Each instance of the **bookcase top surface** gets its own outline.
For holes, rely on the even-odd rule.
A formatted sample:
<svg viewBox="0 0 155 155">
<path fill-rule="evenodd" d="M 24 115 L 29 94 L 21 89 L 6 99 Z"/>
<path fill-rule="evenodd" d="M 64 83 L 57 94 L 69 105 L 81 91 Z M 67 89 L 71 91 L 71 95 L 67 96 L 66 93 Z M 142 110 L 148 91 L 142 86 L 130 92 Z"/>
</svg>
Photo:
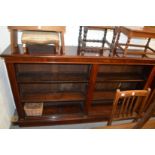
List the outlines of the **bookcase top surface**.
<svg viewBox="0 0 155 155">
<path fill-rule="evenodd" d="M 83 55 L 77 55 L 77 47 L 75 46 L 67 46 L 65 47 L 65 51 L 63 55 L 57 54 L 48 53 L 41 51 L 42 52 L 35 51 L 29 54 L 25 53 L 23 53 L 23 49 L 21 45 L 19 45 L 15 54 L 11 52 L 11 48 L 9 45 L 7 48 L 0 56 L 4 58 L 6 60 L 14 62 L 24 62 L 31 63 L 35 62 L 42 63 L 63 63 L 88 64 L 126 64 L 133 65 L 131 64 L 138 65 L 155 65 L 155 59 L 149 58 L 130 57 L 116 57 L 102 56 L 94 54 L 95 55 L 87 55 L 81 56 Z"/>
</svg>

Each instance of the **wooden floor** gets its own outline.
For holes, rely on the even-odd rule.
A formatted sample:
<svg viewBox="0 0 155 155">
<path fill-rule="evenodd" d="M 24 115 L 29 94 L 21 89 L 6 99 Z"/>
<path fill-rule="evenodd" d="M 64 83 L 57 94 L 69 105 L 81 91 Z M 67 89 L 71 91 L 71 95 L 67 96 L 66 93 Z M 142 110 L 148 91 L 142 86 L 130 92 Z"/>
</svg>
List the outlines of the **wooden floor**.
<svg viewBox="0 0 155 155">
<path fill-rule="evenodd" d="M 132 127 L 134 127 L 136 123 L 126 123 L 122 124 L 109 126 L 101 126 L 94 129 L 132 129 Z M 143 127 L 143 129 L 155 129 L 155 119 L 153 120 L 151 120 L 146 123 Z"/>
</svg>

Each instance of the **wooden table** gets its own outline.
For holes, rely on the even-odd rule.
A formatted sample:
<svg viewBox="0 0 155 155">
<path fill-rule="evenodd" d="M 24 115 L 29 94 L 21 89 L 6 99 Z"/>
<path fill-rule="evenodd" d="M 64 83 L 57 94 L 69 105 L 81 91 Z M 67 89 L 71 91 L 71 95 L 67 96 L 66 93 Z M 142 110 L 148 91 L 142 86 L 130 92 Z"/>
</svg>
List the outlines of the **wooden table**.
<svg viewBox="0 0 155 155">
<path fill-rule="evenodd" d="M 153 27 L 133 27 L 135 26 L 130 27 L 120 26 L 121 27 L 117 28 L 117 33 L 118 33 L 115 45 L 115 48 L 113 50 L 113 55 L 118 55 L 117 50 L 118 49 L 119 49 L 123 52 L 123 56 L 127 56 L 128 54 L 135 55 L 141 55 L 146 56 L 147 54 L 154 55 L 155 55 L 155 50 L 150 47 L 149 44 L 151 40 L 151 39 L 155 38 L 155 28 Z M 132 38 L 146 39 L 147 37 L 147 43 L 144 45 L 131 44 L 130 42 Z M 121 33 L 122 33 L 127 36 L 127 40 L 125 44 L 123 43 L 118 42 L 120 41 L 120 37 Z M 134 52 L 130 51 L 128 51 L 128 47 L 137 47 L 144 48 L 144 50 L 137 51 L 135 49 Z"/>
</svg>

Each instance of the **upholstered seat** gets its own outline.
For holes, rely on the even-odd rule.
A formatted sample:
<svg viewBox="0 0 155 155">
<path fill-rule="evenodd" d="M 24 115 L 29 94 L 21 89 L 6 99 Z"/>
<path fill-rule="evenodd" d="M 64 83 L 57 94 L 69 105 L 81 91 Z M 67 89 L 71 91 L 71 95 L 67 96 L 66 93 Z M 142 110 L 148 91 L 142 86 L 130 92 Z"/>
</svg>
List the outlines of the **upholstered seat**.
<svg viewBox="0 0 155 155">
<path fill-rule="evenodd" d="M 27 44 L 47 44 L 58 43 L 59 41 L 59 34 L 56 32 L 50 32 L 34 31 L 24 31 L 22 35 L 22 43 Z"/>
<path fill-rule="evenodd" d="M 39 31 L 23 31 L 22 36 L 22 41 L 24 52 L 27 53 L 27 47 L 26 49 L 27 44 L 53 44 L 55 46 L 56 52 L 57 54 L 59 50 L 59 33 L 55 32 L 51 32 Z"/>
</svg>

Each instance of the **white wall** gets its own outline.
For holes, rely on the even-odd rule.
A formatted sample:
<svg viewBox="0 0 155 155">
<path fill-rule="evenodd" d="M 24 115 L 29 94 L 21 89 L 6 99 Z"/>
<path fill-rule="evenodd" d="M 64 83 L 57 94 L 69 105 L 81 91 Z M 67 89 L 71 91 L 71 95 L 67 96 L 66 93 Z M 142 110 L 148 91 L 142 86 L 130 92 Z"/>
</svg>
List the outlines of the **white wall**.
<svg viewBox="0 0 155 155">
<path fill-rule="evenodd" d="M 10 41 L 9 32 L 7 28 L 8 27 L 2 26 L 0 26 L 0 52 L 1 54 L 3 50 L 8 46 Z"/>
<path fill-rule="evenodd" d="M 5 65 L 3 61 L 0 61 L 0 128 L 9 128 L 11 123 L 10 123 L 11 121 L 10 120 L 13 114 L 15 109 L 14 102 L 11 91 L 9 82 L 6 69 Z"/>
<path fill-rule="evenodd" d="M 11 123 L 11 121 L 10 121 L 15 109 L 13 97 L 11 91 L 10 85 L 9 82 L 5 65 L 4 61 L 0 58 L 0 128 L 9 128 Z M 9 38 L 9 33 L 6 27 L 0 27 L 0 53 L 2 53 L 4 49 L 8 46 L 10 41 Z"/>
</svg>

